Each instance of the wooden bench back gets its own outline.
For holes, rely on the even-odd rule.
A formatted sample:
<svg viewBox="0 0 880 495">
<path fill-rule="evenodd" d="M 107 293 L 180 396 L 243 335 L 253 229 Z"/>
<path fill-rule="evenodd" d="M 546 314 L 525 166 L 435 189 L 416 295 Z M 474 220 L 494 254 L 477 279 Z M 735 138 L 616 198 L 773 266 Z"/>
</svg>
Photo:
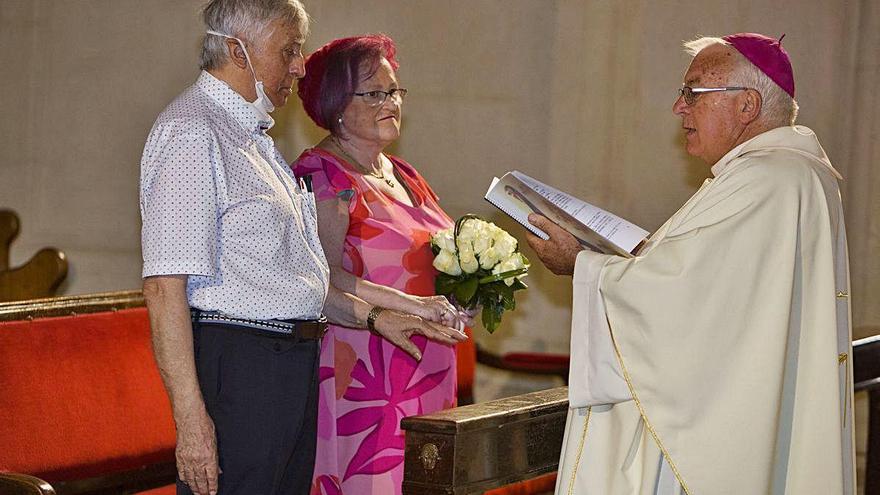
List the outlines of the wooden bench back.
<svg viewBox="0 0 880 495">
<path fill-rule="evenodd" d="M 20 224 L 17 214 L 11 210 L 0 210 L 0 302 L 22 300 L 50 296 L 54 294 L 67 275 L 68 265 L 66 257 L 60 250 L 53 248 L 46 248 L 42 249 L 22 266 L 14 268 L 10 268 L 9 255 L 11 242 L 18 236 Z"/>
</svg>

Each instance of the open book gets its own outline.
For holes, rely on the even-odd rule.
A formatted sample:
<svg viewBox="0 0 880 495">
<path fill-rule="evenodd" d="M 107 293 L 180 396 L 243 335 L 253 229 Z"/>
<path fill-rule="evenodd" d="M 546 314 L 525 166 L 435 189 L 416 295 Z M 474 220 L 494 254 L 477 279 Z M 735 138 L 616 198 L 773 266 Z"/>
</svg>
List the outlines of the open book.
<svg viewBox="0 0 880 495">
<path fill-rule="evenodd" d="M 547 234 L 528 222 L 528 215 L 533 212 L 542 215 L 561 226 L 577 238 L 582 245 L 591 249 L 608 254 L 615 254 L 631 258 L 635 250 L 648 236 L 649 232 L 621 218 L 543 183 L 518 171 L 507 172 L 501 179 L 494 178 L 484 198 L 535 234 L 545 240 L 549 238 Z"/>
</svg>

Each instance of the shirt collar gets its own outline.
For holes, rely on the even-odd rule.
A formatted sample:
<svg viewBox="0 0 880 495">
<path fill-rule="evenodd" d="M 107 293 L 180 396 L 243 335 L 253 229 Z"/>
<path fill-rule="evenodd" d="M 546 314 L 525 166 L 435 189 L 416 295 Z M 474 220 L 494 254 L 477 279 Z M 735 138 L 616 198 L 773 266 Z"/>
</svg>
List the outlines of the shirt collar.
<svg viewBox="0 0 880 495">
<path fill-rule="evenodd" d="M 268 121 L 261 119 L 257 110 L 238 93 L 225 82 L 217 78 L 208 72 L 203 70 L 196 82 L 196 86 L 204 92 L 247 130 L 258 132 L 264 132 L 274 126 L 274 120 L 270 116 Z"/>
</svg>

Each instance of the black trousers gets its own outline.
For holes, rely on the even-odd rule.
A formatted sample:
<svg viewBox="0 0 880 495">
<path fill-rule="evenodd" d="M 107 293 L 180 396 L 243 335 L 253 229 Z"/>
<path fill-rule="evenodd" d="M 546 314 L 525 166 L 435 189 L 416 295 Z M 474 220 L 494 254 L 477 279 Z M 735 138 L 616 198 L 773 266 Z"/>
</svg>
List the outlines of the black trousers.
<svg viewBox="0 0 880 495">
<path fill-rule="evenodd" d="M 317 429 L 317 380 L 319 347 L 317 341 L 304 341 L 253 334 L 235 326 L 193 323 L 194 345 L 197 375 L 207 410 L 215 425 L 221 474 L 219 478 L 219 495 L 308 495 L 314 467 Z M 178 479 L 177 495 L 189 495 L 193 492 Z"/>
</svg>

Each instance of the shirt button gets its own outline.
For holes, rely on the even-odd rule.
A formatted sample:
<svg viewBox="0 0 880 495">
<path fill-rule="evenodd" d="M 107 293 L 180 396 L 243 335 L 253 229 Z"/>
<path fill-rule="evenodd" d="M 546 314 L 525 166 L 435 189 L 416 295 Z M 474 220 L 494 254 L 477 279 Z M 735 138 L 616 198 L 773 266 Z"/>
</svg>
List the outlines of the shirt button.
<svg viewBox="0 0 880 495">
<path fill-rule="evenodd" d="M 276 352 L 280 352 L 282 348 L 281 345 L 281 344 L 276 342 L 275 344 L 274 342 L 273 348 Z"/>
</svg>

